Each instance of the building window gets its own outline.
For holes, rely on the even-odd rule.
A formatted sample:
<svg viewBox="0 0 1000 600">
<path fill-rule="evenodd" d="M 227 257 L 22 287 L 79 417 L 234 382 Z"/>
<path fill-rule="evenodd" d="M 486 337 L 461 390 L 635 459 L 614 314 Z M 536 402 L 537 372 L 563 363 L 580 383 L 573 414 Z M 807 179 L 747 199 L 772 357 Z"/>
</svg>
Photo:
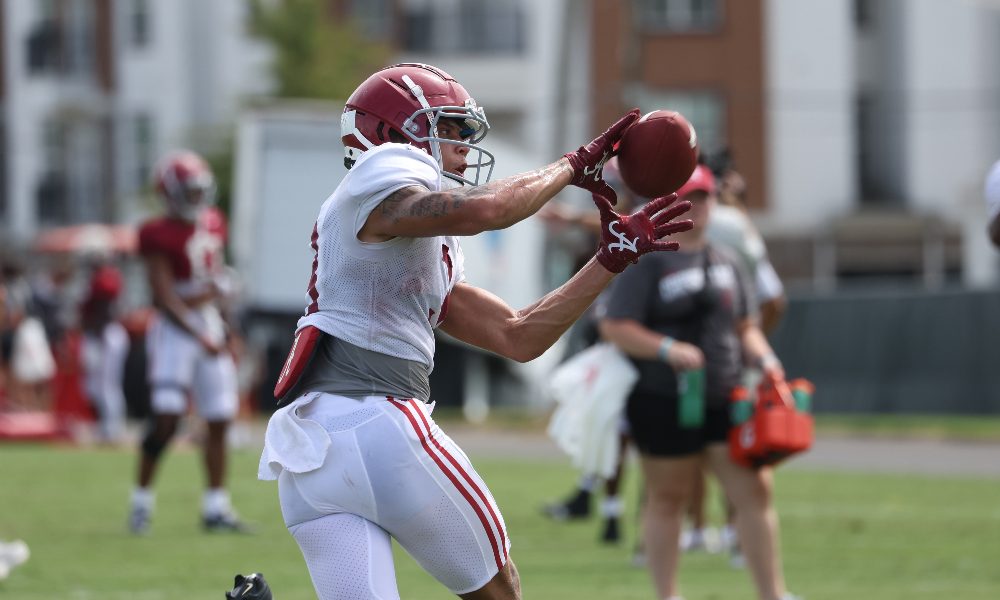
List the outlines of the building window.
<svg viewBox="0 0 1000 600">
<path fill-rule="evenodd" d="M 95 17 L 92 4 L 75 2 L 67 6 L 64 30 L 66 54 L 64 58 L 67 71 L 72 74 L 83 76 L 91 76 L 94 72 L 95 49 L 94 44 L 94 37 Z"/>
<path fill-rule="evenodd" d="M 43 168 L 36 187 L 38 219 L 45 224 L 61 224 L 67 222 L 69 217 L 67 204 L 66 163 L 67 127 L 61 120 L 51 119 L 44 123 L 41 133 L 42 137 L 42 148 L 44 160 Z"/>
<path fill-rule="evenodd" d="M 150 38 L 150 13 L 148 0 L 132 0 L 129 18 L 129 27 L 132 46 L 136 48 L 144 48 L 149 44 Z"/>
<path fill-rule="evenodd" d="M 389 0 L 351 0 L 351 15 L 360 27 L 362 32 L 370 39 L 384 40 L 390 38 L 392 33 L 392 7 Z"/>
<path fill-rule="evenodd" d="M 431 3 L 409 0 L 403 7 L 405 33 L 404 40 L 404 50 L 434 54 L 460 53 L 481 54 L 520 54 L 525 48 L 525 20 L 520 0 L 494 0 L 490 2 L 453 2 Z"/>
<path fill-rule="evenodd" d="M 661 31 L 676 33 L 716 31 L 722 26 L 722 0 L 638 0 L 635 5 L 635 16 L 637 25 L 642 29 L 648 31 Z"/>
<path fill-rule="evenodd" d="M 683 115 L 694 127 L 698 140 L 699 149 L 703 155 L 712 155 L 728 145 L 725 119 L 727 104 L 722 94 L 709 90 L 652 90 L 645 88 L 638 88 L 627 94 L 632 104 L 639 106 L 644 113 L 659 109 L 676 111 Z"/>
<path fill-rule="evenodd" d="M 872 25 L 874 17 L 874 7 L 871 0 L 854 0 L 853 7 L 854 20 L 856 28 L 860 31 L 868 30 Z"/>
<path fill-rule="evenodd" d="M 36 22 L 30 31 L 26 40 L 27 50 L 26 54 L 29 73 L 36 74 L 47 72 L 59 72 L 63 67 L 64 41 L 64 34 L 60 27 L 53 0 L 42 0 L 36 5 L 39 10 Z"/>
<path fill-rule="evenodd" d="M 154 129 L 152 117 L 147 114 L 140 114 L 134 117 L 133 126 L 134 162 L 134 184 L 136 190 L 143 190 L 149 186 L 154 158 Z"/>
</svg>

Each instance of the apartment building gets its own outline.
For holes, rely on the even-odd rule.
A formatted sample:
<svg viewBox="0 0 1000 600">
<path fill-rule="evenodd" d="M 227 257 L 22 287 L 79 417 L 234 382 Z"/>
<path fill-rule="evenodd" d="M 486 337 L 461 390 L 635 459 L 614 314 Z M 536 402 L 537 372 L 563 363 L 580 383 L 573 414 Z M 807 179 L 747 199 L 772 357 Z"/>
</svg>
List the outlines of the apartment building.
<svg viewBox="0 0 1000 600">
<path fill-rule="evenodd" d="M 593 122 L 594 129 L 628 106 L 676 108 L 690 118 L 707 153 L 729 146 L 749 185 L 748 204 L 770 239 L 776 264 L 786 277 L 827 289 L 856 280 L 887 279 L 921 281 L 932 287 L 960 279 L 973 284 L 996 282 L 996 261 L 984 244 L 981 181 L 988 167 L 1000 154 L 1000 3 L 977 0 L 594 0 L 591 25 Z"/>
<path fill-rule="evenodd" d="M 242 97 L 264 92 L 270 87 L 266 67 L 268 48 L 248 36 L 246 21 L 248 4 L 243 0 L 173 0 L 165 3 L 148 0 L 3 0 L 0 7 L 0 133 L 3 151 L 0 168 L 0 231 L 5 239 L 22 244 L 45 226 L 94 221 L 130 221 L 154 208 L 143 197 L 149 185 L 150 171 L 158 155 L 178 147 L 210 148 L 223 127 L 233 120 Z"/>
</svg>

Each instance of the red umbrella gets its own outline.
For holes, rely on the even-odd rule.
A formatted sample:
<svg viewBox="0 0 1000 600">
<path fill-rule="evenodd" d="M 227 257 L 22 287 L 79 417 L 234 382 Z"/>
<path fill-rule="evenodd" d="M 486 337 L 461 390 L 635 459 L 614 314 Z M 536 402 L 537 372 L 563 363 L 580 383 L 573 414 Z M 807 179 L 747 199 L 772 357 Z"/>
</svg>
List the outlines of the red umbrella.
<svg viewBox="0 0 1000 600">
<path fill-rule="evenodd" d="M 135 229 L 128 225 L 94 224 L 84 224 L 52 228 L 40 232 L 35 241 L 34 248 L 37 252 L 56 253 L 77 253 L 81 254 L 92 253 L 102 254 L 109 253 L 134 253 L 137 248 L 137 238 Z"/>
</svg>

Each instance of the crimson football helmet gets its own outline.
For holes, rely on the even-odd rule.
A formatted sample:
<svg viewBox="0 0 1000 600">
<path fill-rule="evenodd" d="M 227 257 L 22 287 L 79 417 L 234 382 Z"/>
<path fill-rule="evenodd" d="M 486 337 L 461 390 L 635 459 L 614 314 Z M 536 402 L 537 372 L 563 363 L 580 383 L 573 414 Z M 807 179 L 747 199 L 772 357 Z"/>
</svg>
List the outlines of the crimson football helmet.
<svg viewBox="0 0 1000 600">
<path fill-rule="evenodd" d="M 490 129 L 485 112 L 456 80 L 444 71 L 425 64 L 407 63 L 388 67 L 373 74 L 354 91 L 347 102 L 341 120 L 342 139 L 346 150 L 345 165 L 349 169 L 364 151 L 385 143 L 405 140 L 429 153 L 441 165 L 441 144 L 452 144 L 469 148 L 467 172 L 475 171 L 475 178 L 449 173 L 442 174 L 464 184 L 476 185 L 489 181 L 495 162 L 494 155 L 478 146 Z M 441 119 L 456 119 L 462 127 L 461 140 L 452 140 L 439 137 L 437 125 Z"/>
<path fill-rule="evenodd" d="M 214 177 L 210 168 L 206 161 L 196 153 L 184 150 L 171 154 L 160 161 L 154 172 L 154 183 L 156 191 L 166 204 L 168 215 L 190 221 L 195 221 L 203 208 L 214 204 L 216 187 Z"/>
</svg>

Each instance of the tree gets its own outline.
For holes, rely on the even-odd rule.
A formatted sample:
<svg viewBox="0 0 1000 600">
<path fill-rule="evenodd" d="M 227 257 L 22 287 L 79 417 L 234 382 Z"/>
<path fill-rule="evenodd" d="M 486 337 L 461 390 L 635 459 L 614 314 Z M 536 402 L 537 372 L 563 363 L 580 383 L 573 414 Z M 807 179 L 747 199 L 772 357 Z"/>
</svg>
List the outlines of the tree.
<svg viewBox="0 0 1000 600">
<path fill-rule="evenodd" d="M 329 3 L 325 0 L 253 0 L 251 22 L 254 33 L 271 42 L 276 53 L 273 70 L 277 86 L 276 95 L 283 97 L 336 99 L 345 100 L 363 79 L 386 64 L 391 52 L 388 46 L 366 40 L 352 22 L 336 22 L 326 8 Z"/>
<path fill-rule="evenodd" d="M 374 43 L 364 38 L 351 22 L 336 22 L 326 10 L 327 0 L 251 0 L 251 32 L 271 43 L 275 53 L 272 69 L 276 84 L 275 95 L 279 97 L 345 100 L 363 79 L 386 64 L 391 54 L 389 46 Z M 219 208 L 229 215 L 234 163 L 232 134 L 220 151 L 208 152 L 206 157 L 218 181 L 217 197 Z"/>
</svg>

